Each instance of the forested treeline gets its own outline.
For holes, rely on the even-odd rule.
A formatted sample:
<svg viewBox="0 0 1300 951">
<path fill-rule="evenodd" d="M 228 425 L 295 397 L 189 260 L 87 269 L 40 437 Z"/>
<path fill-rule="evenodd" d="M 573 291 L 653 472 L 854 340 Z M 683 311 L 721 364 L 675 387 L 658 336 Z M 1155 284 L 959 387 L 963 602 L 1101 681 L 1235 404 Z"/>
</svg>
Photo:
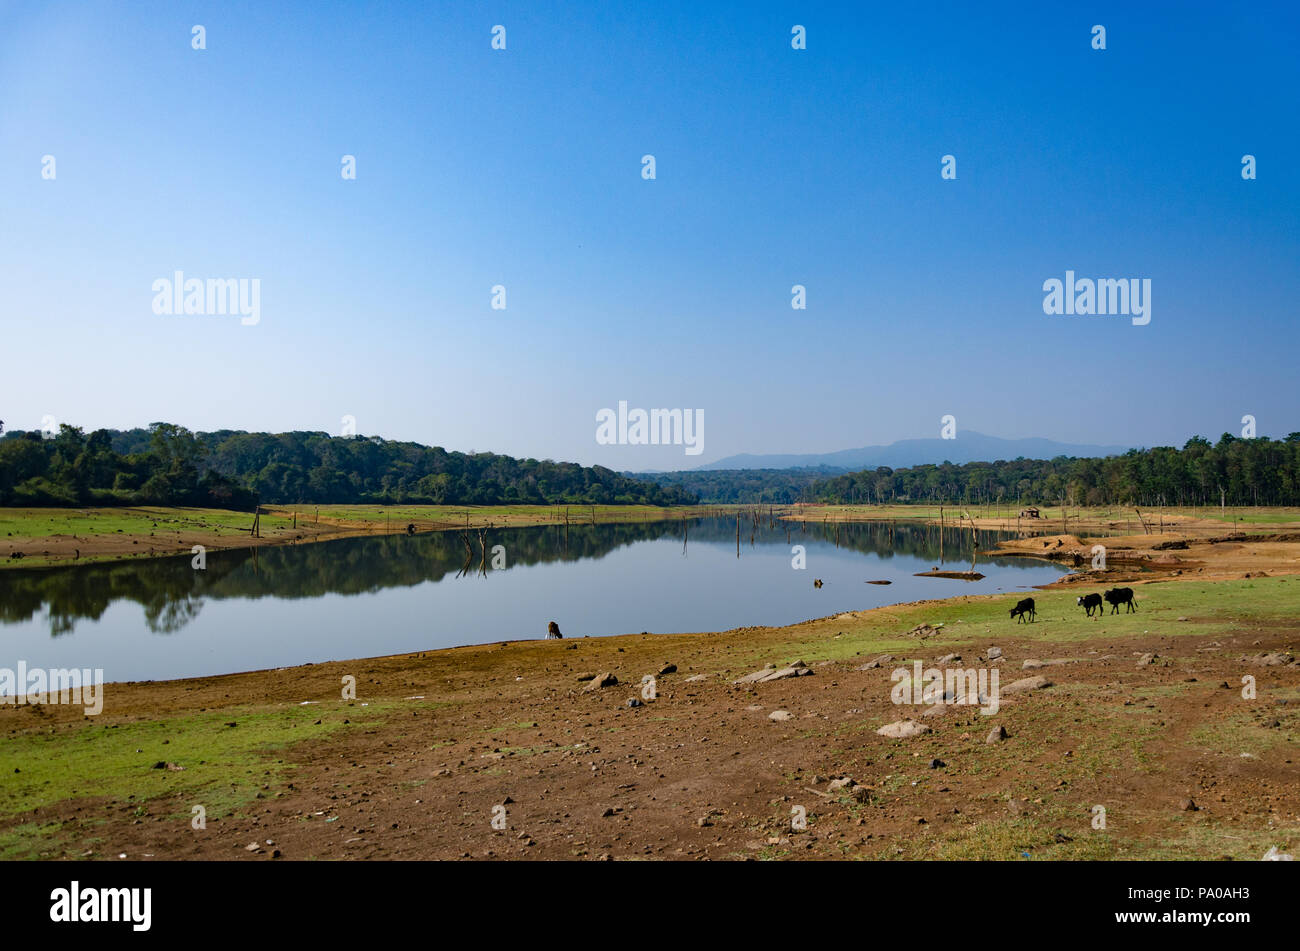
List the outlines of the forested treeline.
<svg viewBox="0 0 1300 951">
<path fill-rule="evenodd" d="M 1122 504 L 1187 506 L 1202 505 L 1300 505 L 1300 433 L 1292 433 L 1282 440 L 1238 438 L 1225 433 L 1216 445 L 1201 437 L 1193 437 L 1182 448 L 1156 447 L 1099 459 L 1060 457 L 1050 460 L 1018 460 L 987 463 L 924 465 L 894 470 L 884 467 L 832 477 L 815 483 L 809 494 L 812 501 L 832 503 L 943 502 L 975 504 L 999 501 L 1053 503 L 1063 500 L 1070 505 L 1111 505 Z"/>
<path fill-rule="evenodd" d="M 174 424 L 154 423 L 146 429 L 84 431 L 64 424 L 51 439 L 38 432 L 11 432 L 0 438 L 0 506 L 162 504 L 249 509 L 255 504 L 334 503 L 480 504 L 693 504 L 695 497 L 682 490 L 627 478 L 609 469 L 483 453 L 468 454 L 376 437 L 333 437 L 320 431 L 271 434 L 231 431 L 195 433 Z"/>
<path fill-rule="evenodd" d="M 678 489 L 711 504 L 771 504 L 782 505 L 809 500 L 812 488 L 831 473 L 844 471 L 825 468 L 791 468 L 787 469 L 746 469 L 704 470 L 646 473 L 624 473 L 631 477 Z"/>
</svg>

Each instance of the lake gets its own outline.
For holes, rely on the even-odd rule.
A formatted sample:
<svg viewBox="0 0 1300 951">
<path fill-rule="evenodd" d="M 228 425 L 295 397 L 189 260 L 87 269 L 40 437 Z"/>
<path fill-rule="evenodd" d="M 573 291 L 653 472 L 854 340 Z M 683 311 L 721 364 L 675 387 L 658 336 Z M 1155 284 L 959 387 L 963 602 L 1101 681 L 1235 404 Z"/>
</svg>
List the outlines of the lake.
<svg viewBox="0 0 1300 951">
<path fill-rule="evenodd" d="M 103 668 L 105 681 L 180 678 L 545 636 L 548 621 L 557 621 L 566 638 L 624 633 L 714 631 L 753 625 L 782 625 L 832 614 L 927 598 L 1021 590 L 1057 579 L 1067 569 L 1044 561 L 1020 558 L 979 559 L 982 582 L 912 577 L 941 563 L 954 570 L 970 568 L 971 532 L 916 524 L 865 523 L 834 525 L 741 521 L 739 553 L 734 519 L 707 517 L 683 521 L 501 529 L 402 536 L 359 537 L 281 547 L 207 552 L 206 570 L 193 569 L 190 556 L 46 569 L 11 569 L 0 572 L 0 668 Z M 979 532 L 979 548 L 991 548 L 1005 533 Z M 806 569 L 794 569 L 794 546 L 803 546 Z M 889 579 L 889 586 L 863 583 Z"/>
</svg>

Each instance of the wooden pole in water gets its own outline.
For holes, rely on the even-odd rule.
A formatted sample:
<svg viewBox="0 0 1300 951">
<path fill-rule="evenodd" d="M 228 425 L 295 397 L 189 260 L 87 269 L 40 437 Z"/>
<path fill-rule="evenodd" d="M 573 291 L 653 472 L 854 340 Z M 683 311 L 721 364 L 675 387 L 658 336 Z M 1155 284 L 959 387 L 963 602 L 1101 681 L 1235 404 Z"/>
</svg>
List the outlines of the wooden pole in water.
<svg viewBox="0 0 1300 951">
<path fill-rule="evenodd" d="M 737 559 L 740 555 L 740 514 L 739 509 L 737 509 L 736 516 L 736 545 Z"/>
<path fill-rule="evenodd" d="M 1139 509 L 1136 506 L 1134 510 L 1137 515 L 1142 525 L 1144 530 L 1144 534 L 1150 534 L 1146 521 Z"/>
</svg>

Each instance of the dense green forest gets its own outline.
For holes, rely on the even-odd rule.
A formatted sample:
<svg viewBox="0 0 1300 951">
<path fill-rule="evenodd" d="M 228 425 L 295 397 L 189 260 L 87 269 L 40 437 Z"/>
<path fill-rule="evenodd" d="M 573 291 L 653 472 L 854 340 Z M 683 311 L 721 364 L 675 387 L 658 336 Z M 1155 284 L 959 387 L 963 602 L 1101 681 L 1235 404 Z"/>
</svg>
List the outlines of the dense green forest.
<svg viewBox="0 0 1300 951">
<path fill-rule="evenodd" d="M 334 437 L 317 431 L 271 434 L 228 431 L 196 434 L 173 424 L 155 423 L 145 429 L 91 432 L 65 425 L 51 439 L 38 432 L 12 432 L 0 436 L 0 505 L 167 504 L 249 509 L 256 503 L 556 504 L 571 503 L 682 505 L 696 502 L 786 504 L 800 501 L 838 503 L 1055 503 L 1062 500 L 1072 505 L 1300 505 L 1300 432 L 1279 440 L 1222 436 L 1217 445 L 1197 436 L 1180 448 L 1157 447 L 1099 459 L 1069 457 L 873 469 L 834 475 L 819 469 L 706 470 L 632 475 L 606 469 L 484 453 L 469 454 L 373 437 Z"/>
<path fill-rule="evenodd" d="M 823 502 L 828 503 L 980 503 L 984 502 L 1057 503 L 1063 499 L 1071 505 L 1152 504 L 1179 505 L 1300 505 L 1300 432 L 1280 440 L 1239 438 L 1225 434 L 1215 446 L 1199 436 L 1188 441 L 1182 449 L 1161 446 L 1103 458 L 1058 457 L 1050 460 L 1004 460 L 961 464 L 921 465 L 896 469 L 885 467 L 846 473 L 814 468 L 688 471 L 633 475 L 693 494 L 706 504 Z"/>
<path fill-rule="evenodd" d="M 623 473 L 630 477 L 654 482 L 665 487 L 673 487 L 692 495 L 709 504 L 772 504 L 781 505 L 811 500 L 811 489 L 832 474 L 845 471 L 828 467 L 779 469 L 734 469 L 644 473 Z"/>
<path fill-rule="evenodd" d="M 230 431 L 196 433 L 169 423 L 156 423 L 143 430 L 85 432 L 64 424 L 51 439 L 38 432 L 10 432 L 0 438 L 0 506 L 159 504 L 251 509 L 255 504 L 334 503 L 481 504 L 692 504 L 696 498 L 680 489 L 630 479 L 606 468 L 481 453 L 468 454 L 372 437 L 334 437 L 317 431 L 271 434 Z"/>
<path fill-rule="evenodd" d="M 1181 448 L 1157 447 L 1099 459 L 1061 457 L 1050 460 L 1018 460 L 989 463 L 926 465 L 892 470 L 885 467 L 832 477 L 818 482 L 809 491 L 810 500 L 830 503 L 943 502 L 976 504 L 995 501 L 1056 503 L 1062 500 L 1071 505 L 1104 505 L 1125 504 L 1186 506 L 1203 505 L 1300 505 L 1300 433 L 1292 433 L 1283 440 L 1237 438 L 1225 433 L 1216 445 L 1196 436 Z"/>
</svg>

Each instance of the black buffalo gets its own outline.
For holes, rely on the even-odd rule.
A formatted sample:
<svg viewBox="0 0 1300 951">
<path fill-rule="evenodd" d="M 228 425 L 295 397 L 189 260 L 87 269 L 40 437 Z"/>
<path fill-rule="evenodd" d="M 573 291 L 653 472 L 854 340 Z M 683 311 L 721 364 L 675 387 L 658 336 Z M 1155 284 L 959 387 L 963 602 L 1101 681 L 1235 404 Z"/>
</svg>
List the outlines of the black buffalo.
<svg viewBox="0 0 1300 951">
<path fill-rule="evenodd" d="M 1112 605 L 1112 614 L 1117 613 L 1119 605 L 1124 604 L 1128 609 L 1125 613 L 1135 612 L 1136 610 L 1133 598 L 1133 590 L 1130 588 L 1117 588 L 1108 590 L 1104 594 L 1104 598 L 1106 602 Z"/>
<path fill-rule="evenodd" d="M 1035 616 L 1035 604 L 1033 598 L 1027 598 L 1018 602 L 1016 606 L 1010 609 L 1010 617 L 1018 618 L 1018 622 L 1024 621 L 1027 614 L 1030 622 L 1032 622 Z"/>
<path fill-rule="evenodd" d="M 1077 598 L 1077 605 L 1084 607 L 1088 616 L 1091 617 L 1094 608 L 1098 609 L 1100 614 L 1104 609 L 1101 595 L 1093 593 L 1082 597 Z"/>
</svg>

